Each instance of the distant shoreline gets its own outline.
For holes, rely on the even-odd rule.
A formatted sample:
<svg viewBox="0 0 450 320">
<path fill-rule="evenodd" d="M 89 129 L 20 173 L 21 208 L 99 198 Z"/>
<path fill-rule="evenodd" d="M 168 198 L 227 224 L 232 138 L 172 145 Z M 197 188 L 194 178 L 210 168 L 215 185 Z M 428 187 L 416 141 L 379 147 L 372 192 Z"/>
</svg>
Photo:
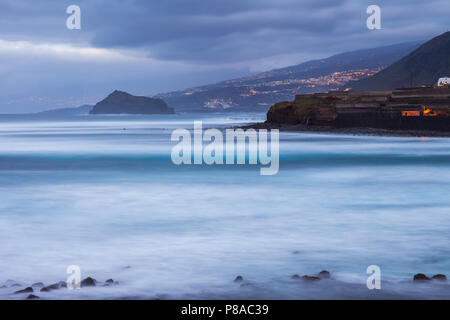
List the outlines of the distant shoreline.
<svg viewBox="0 0 450 320">
<path fill-rule="evenodd" d="M 373 128 L 358 127 L 350 128 L 339 128 L 328 126 L 316 126 L 301 124 L 294 125 L 273 123 L 263 122 L 265 123 L 256 123 L 249 125 L 236 127 L 234 128 L 251 129 L 279 129 L 280 131 L 293 132 L 322 133 L 342 134 L 353 135 L 377 136 L 406 137 L 441 137 L 446 138 L 450 137 L 450 132 L 420 130 L 396 130 Z"/>
</svg>

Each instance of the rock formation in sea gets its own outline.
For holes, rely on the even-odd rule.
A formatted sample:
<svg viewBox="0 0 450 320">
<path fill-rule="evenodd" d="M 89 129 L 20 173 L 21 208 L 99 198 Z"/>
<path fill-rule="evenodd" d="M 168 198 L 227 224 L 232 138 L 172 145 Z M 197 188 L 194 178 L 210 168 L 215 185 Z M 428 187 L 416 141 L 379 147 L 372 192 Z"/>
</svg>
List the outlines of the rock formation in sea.
<svg viewBox="0 0 450 320">
<path fill-rule="evenodd" d="M 116 90 L 94 106 L 90 112 L 90 114 L 173 114 L 174 110 L 167 105 L 164 100 L 141 96 L 134 96 L 125 92 Z"/>
</svg>

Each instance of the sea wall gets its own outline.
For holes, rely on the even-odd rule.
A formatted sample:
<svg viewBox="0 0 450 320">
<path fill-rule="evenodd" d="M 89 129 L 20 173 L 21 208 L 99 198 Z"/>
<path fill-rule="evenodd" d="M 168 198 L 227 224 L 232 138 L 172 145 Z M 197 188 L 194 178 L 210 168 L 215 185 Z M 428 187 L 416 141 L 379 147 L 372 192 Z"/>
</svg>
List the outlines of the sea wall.
<svg viewBox="0 0 450 320">
<path fill-rule="evenodd" d="M 397 130 L 421 130 L 444 131 L 450 131 L 450 117 L 412 117 L 392 116 L 388 116 L 381 114 L 371 113 L 365 114 L 339 114 L 331 126 L 339 128 L 364 127 Z"/>
</svg>

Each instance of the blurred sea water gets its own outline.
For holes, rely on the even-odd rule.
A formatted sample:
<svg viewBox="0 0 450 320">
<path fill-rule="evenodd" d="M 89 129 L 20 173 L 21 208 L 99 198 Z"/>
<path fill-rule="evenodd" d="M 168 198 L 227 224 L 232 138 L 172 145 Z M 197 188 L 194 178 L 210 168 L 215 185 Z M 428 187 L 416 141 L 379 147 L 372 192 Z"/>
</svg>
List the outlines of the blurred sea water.
<svg viewBox="0 0 450 320">
<path fill-rule="evenodd" d="M 226 113 L 221 114 L 184 114 L 157 116 L 80 116 L 74 117 L 0 116 L 0 286 L 10 278 L 25 287 L 39 281 L 50 284 L 67 278 L 66 269 L 68 265 L 80 265 L 83 278 L 90 276 L 102 281 L 113 277 L 120 285 L 76 290 L 59 290 L 36 294 L 45 299 L 188 298 L 283 299 L 450 298 L 450 287 L 446 282 L 412 283 L 414 273 L 450 274 L 450 139 L 359 136 L 329 134 L 281 132 L 280 137 L 280 170 L 276 176 L 260 176 L 259 166 L 173 165 L 169 154 L 175 143 L 169 139 L 173 129 L 180 128 L 192 129 L 194 121 L 203 121 L 204 127 L 224 128 L 262 121 L 263 113 Z M 368 265 L 379 265 L 382 273 L 382 290 L 368 290 L 366 286 Z M 313 275 L 322 270 L 330 270 L 332 279 L 312 283 L 291 279 L 292 274 Z M 0 299 L 23 299 L 22 295 L 11 294 L 19 288 L 0 288 Z M 243 275 L 245 286 L 232 281 L 237 275 Z"/>
</svg>

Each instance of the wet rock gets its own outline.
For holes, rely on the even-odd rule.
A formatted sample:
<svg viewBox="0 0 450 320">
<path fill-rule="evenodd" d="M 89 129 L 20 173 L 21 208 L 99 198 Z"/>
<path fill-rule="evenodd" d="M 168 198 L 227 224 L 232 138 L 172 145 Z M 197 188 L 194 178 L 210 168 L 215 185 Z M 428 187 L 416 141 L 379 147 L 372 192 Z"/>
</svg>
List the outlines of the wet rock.
<svg viewBox="0 0 450 320">
<path fill-rule="evenodd" d="M 50 285 L 46 287 L 44 287 L 39 291 L 44 292 L 48 292 L 52 290 L 57 290 L 63 288 L 67 288 L 67 283 L 63 281 L 60 281 L 60 282 Z"/>
<path fill-rule="evenodd" d="M 6 288 L 11 287 L 20 287 L 21 285 L 21 284 L 13 280 L 9 279 L 3 284 L 5 285 L 1 286 Z"/>
<path fill-rule="evenodd" d="M 415 275 L 414 276 L 414 281 L 427 281 L 431 279 L 424 274 L 420 273 Z"/>
<path fill-rule="evenodd" d="M 43 288 L 44 286 L 45 285 L 41 282 L 38 282 L 31 285 L 33 288 Z"/>
<path fill-rule="evenodd" d="M 298 254 L 301 252 L 297 250 L 296 250 L 291 253 L 293 254 Z"/>
<path fill-rule="evenodd" d="M 246 287 L 251 286 L 254 284 L 250 283 L 243 283 L 239 286 L 242 287 Z"/>
<path fill-rule="evenodd" d="M 446 281 L 447 279 L 446 275 L 442 274 L 439 274 L 435 275 L 431 278 L 434 280 Z"/>
<path fill-rule="evenodd" d="M 15 294 L 30 293 L 34 291 L 32 287 L 29 287 L 25 288 L 25 289 L 14 292 Z"/>
<path fill-rule="evenodd" d="M 234 281 L 235 282 L 242 282 L 244 280 L 242 276 L 241 277 L 240 275 L 236 277 Z"/>
<path fill-rule="evenodd" d="M 131 266 L 126 266 L 121 268 L 124 270 L 129 269 L 131 269 Z"/>
<path fill-rule="evenodd" d="M 104 286 L 106 286 L 117 285 L 118 283 L 119 282 L 112 280 L 114 279 L 108 279 L 107 281 L 106 279 Z"/>
<path fill-rule="evenodd" d="M 90 277 L 86 278 L 81 281 L 81 287 L 95 287 L 97 282 L 96 280 Z"/>
<path fill-rule="evenodd" d="M 300 276 L 297 274 L 295 274 L 291 276 L 291 279 L 300 279 Z"/>
<path fill-rule="evenodd" d="M 61 281 L 59 282 L 48 286 L 48 288 L 52 290 L 56 290 L 62 288 L 67 288 L 67 283 L 63 281 Z"/>
<path fill-rule="evenodd" d="M 320 278 L 316 276 L 312 276 L 304 275 L 302 278 L 303 280 L 308 281 L 316 281 L 320 280 Z"/>
<path fill-rule="evenodd" d="M 318 277 L 322 279 L 330 279 L 330 272 L 325 270 L 321 270 L 323 271 L 319 272 Z"/>
<path fill-rule="evenodd" d="M 35 295 L 31 294 L 25 299 L 30 300 L 38 300 L 41 298 Z"/>
</svg>

